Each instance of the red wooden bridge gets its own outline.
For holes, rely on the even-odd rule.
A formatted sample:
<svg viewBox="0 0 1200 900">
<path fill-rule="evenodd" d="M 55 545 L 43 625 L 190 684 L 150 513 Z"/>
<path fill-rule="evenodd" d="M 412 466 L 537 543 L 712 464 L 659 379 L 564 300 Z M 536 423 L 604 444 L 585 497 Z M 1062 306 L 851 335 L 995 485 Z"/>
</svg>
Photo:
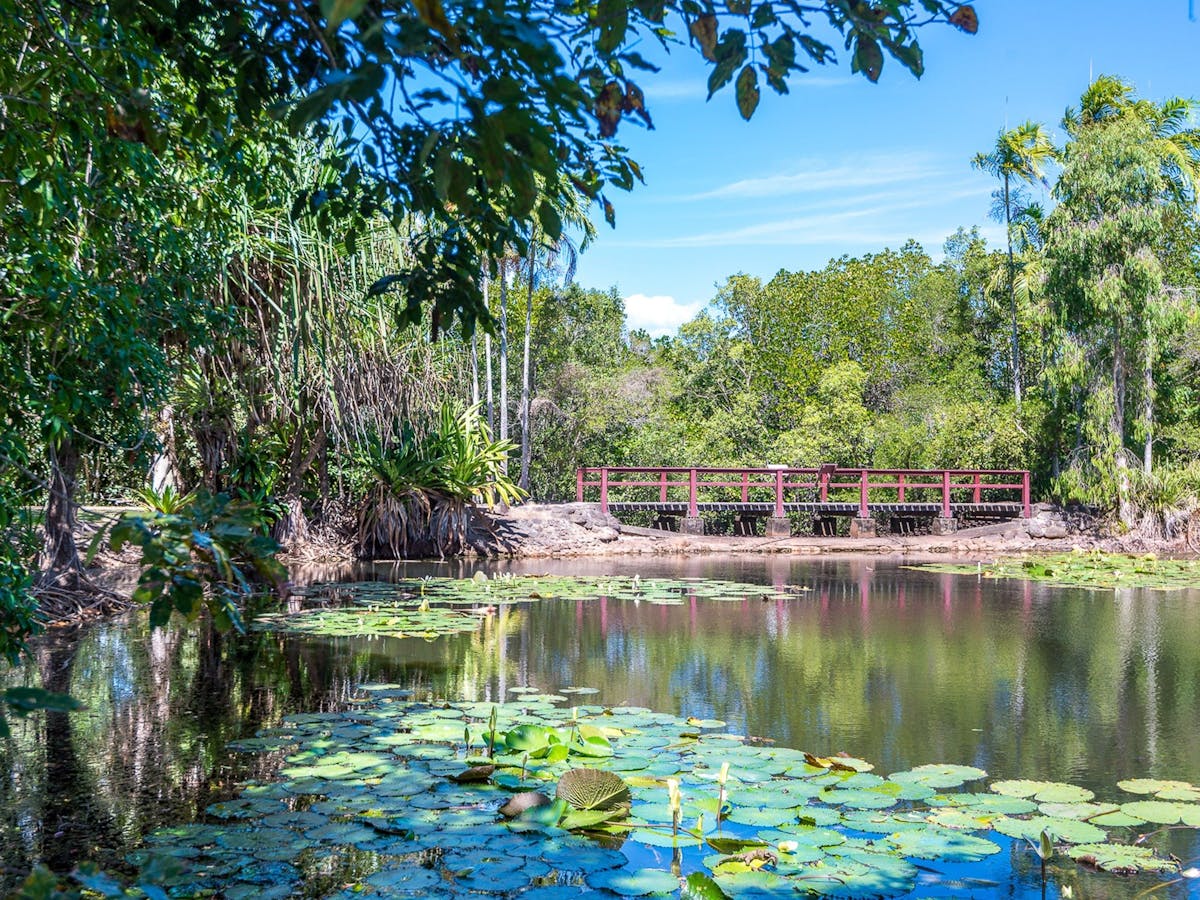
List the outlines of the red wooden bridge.
<svg viewBox="0 0 1200 900">
<path fill-rule="evenodd" d="M 931 518 L 936 533 L 953 531 L 959 518 L 992 519 L 1030 518 L 1030 472 L 1022 470 L 935 470 L 844 468 L 829 464 L 816 468 L 765 467 L 761 468 L 605 467 L 577 469 L 577 501 L 597 498 L 603 510 L 610 513 L 651 512 L 663 518 L 679 517 L 684 531 L 703 533 L 702 513 L 734 513 L 743 521 L 766 518 L 768 535 L 790 533 L 789 513 L 810 514 L 816 523 L 827 523 L 839 516 L 852 518 L 851 534 L 874 535 L 877 516 L 900 519 Z"/>
</svg>

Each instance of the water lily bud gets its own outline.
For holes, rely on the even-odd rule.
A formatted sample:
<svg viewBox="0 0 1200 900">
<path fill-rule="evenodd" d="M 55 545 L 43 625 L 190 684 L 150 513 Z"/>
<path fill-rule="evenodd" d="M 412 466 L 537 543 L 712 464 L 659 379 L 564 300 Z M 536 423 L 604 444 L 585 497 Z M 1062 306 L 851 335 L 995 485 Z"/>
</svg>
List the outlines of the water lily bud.
<svg viewBox="0 0 1200 900">
<path fill-rule="evenodd" d="M 726 783 L 729 771 L 729 762 L 723 762 L 720 769 L 718 777 L 718 784 L 723 787 Z"/>
</svg>

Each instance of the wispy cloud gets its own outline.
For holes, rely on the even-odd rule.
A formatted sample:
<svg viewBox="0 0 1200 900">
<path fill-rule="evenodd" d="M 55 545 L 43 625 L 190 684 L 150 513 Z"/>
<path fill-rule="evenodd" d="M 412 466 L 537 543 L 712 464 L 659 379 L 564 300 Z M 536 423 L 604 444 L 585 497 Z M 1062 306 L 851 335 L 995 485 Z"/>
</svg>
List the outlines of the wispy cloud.
<svg viewBox="0 0 1200 900">
<path fill-rule="evenodd" d="M 946 174 L 944 166 L 928 155 L 912 155 L 904 156 L 878 155 L 862 157 L 831 165 L 821 161 L 798 162 L 789 171 L 731 182 L 709 190 L 679 198 L 685 200 L 773 198 L 782 196 L 888 185 L 897 185 L 932 180 Z"/>
<path fill-rule="evenodd" d="M 900 242 L 914 235 L 914 223 L 907 213 L 938 207 L 959 199 L 987 196 L 988 186 L 960 183 L 921 191 L 899 192 L 882 195 L 895 199 L 862 205 L 864 198 L 858 197 L 842 201 L 840 210 L 835 203 L 820 204 L 833 209 L 828 212 L 807 212 L 803 215 L 761 221 L 739 227 L 637 241 L 641 247 L 678 248 L 742 245 L 861 245 L 865 243 Z M 928 217 L 924 215 L 918 229 L 928 231 Z"/>
</svg>

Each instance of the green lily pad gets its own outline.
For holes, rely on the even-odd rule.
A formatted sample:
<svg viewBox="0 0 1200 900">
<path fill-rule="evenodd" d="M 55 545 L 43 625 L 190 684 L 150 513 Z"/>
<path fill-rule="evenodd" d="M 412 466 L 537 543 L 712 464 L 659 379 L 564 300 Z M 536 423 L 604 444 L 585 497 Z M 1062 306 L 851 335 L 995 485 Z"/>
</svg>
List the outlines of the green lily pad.
<svg viewBox="0 0 1200 900">
<path fill-rule="evenodd" d="M 1095 843 L 1073 846 L 1068 851 L 1070 857 L 1080 863 L 1105 871 L 1117 874 L 1130 875 L 1149 872 L 1154 873 L 1167 873 L 1179 871 L 1179 866 L 1175 861 L 1158 856 L 1150 848 L 1111 843 Z"/>
<path fill-rule="evenodd" d="M 1117 786 L 1121 789 L 1130 793 L 1154 795 L 1158 799 L 1162 800 L 1188 802 L 1200 802 L 1200 788 L 1187 782 L 1144 778 L 1138 778 L 1118 782 Z"/>
<path fill-rule="evenodd" d="M 895 833 L 887 839 L 905 856 L 950 862 L 977 862 L 1000 851 L 1000 846 L 986 839 L 957 831 L 933 828 Z"/>
<path fill-rule="evenodd" d="M 1010 780 L 992 783 L 990 789 L 999 794 L 1020 798 L 1032 798 L 1038 802 L 1069 803 L 1087 802 L 1093 799 L 1095 793 L 1084 788 L 1064 783 L 1026 780 Z"/>
<path fill-rule="evenodd" d="M 891 774 L 889 780 L 903 784 L 917 784 L 937 789 L 958 787 L 967 782 L 981 779 L 987 776 L 986 771 L 975 767 L 949 764 L 932 764 L 917 766 L 910 770 Z"/>
<path fill-rule="evenodd" d="M 631 870 L 607 870 L 591 874 L 586 879 L 589 886 L 596 888 L 609 890 L 626 897 L 669 894 L 678 891 L 680 886 L 679 878 L 666 871 L 646 868 Z"/>
<path fill-rule="evenodd" d="M 1139 818 L 1149 822 L 1165 825 L 1181 824 L 1200 828 L 1200 804 L 1193 804 L 1156 800 L 1129 802 L 1121 805 L 1120 810 L 1127 815 Z"/>
<path fill-rule="evenodd" d="M 1028 819 L 1022 819 L 1002 817 L 993 821 L 992 826 L 997 832 L 1011 837 L 1038 841 L 1043 831 L 1047 832 L 1057 841 L 1071 844 L 1100 843 L 1106 841 L 1107 835 L 1102 829 L 1089 823 L 1071 819 L 1055 818 L 1044 816 L 1035 816 Z"/>
</svg>

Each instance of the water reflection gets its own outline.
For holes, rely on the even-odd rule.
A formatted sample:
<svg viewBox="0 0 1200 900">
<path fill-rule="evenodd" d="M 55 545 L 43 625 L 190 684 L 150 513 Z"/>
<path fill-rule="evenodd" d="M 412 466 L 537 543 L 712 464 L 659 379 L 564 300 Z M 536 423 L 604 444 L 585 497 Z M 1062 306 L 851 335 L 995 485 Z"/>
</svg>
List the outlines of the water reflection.
<svg viewBox="0 0 1200 900">
<path fill-rule="evenodd" d="M 83 856 L 118 859 L 155 825 L 194 818 L 248 777 L 267 777 L 278 759 L 227 755 L 225 744 L 293 711 L 344 708 L 361 681 L 395 681 L 427 695 L 504 700 L 515 685 L 597 687 L 599 702 L 636 704 L 679 714 L 726 719 L 736 730 L 819 752 L 845 751 L 873 760 L 886 772 L 929 761 L 972 763 L 998 776 L 1074 780 L 1112 798 L 1118 778 L 1151 775 L 1200 781 L 1200 743 L 1193 741 L 1200 705 L 1200 592 L 1087 592 L 915 572 L 883 559 L 798 560 L 782 557 L 528 561 L 503 568 L 535 572 L 705 576 L 804 589 L 787 600 L 766 600 L 756 591 L 732 603 L 688 599 L 679 607 L 610 600 L 541 602 L 501 608 L 473 632 L 430 640 L 380 638 L 286 638 L 274 635 L 224 636 L 205 626 L 152 633 L 137 616 L 44 641 L 16 680 L 71 693 L 89 704 L 84 714 L 45 716 L 17 722 L 13 744 L 0 749 L 0 889 L 38 857 L 63 870 Z M 476 565 L 399 566 L 315 573 L 322 578 L 389 578 L 427 574 L 471 575 Z"/>
</svg>

